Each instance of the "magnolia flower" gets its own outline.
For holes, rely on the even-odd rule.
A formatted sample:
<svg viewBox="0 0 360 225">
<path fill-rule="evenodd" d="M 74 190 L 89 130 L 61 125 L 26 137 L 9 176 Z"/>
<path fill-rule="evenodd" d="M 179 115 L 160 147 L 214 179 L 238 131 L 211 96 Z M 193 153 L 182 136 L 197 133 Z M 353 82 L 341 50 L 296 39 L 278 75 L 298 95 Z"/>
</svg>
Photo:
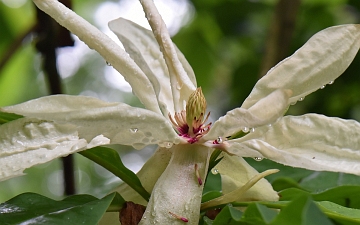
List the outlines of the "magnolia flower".
<svg viewBox="0 0 360 225">
<path fill-rule="evenodd" d="M 125 77 L 146 109 L 138 108 L 121 103 L 108 103 L 91 97 L 63 95 L 44 97 L 13 106 L 3 107 L 0 111 L 19 114 L 26 117 L 0 126 L 0 180 L 21 174 L 24 169 L 49 160 L 99 145 L 112 144 L 130 145 L 137 149 L 156 144 L 159 148 L 138 173 L 143 186 L 152 194 L 140 224 L 181 224 L 187 221 L 191 224 L 198 224 L 203 182 L 206 176 L 210 154 L 215 149 L 224 150 L 224 159 L 215 167 L 222 176 L 224 196 L 204 204 L 203 207 L 239 200 L 278 200 L 277 195 L 266 180 L 261 178 L 276 171 L 272 170 L 259 174 L 240 157 L 266 158 L 287 165 L 321 171 L 322 170 L 360 174 L 360 142 L 358 136 L 360 124 L 355 121 L 310 114 L 299 116 L 283 116 L 290 104 L 295 102 L 325 85 L 331 83 L 344 72 L 355 56 L 360 46 L 360 27 L 356 25 L 345 25 L 328 28 L 314 35 L 306 44 L 290 57 L 282 61 L 257 82 L 253 90 L 241 107 L 230 111 L 213 124 L 207 121 L 206 100 L 196 82 L 195 75 L 183 55 L 172 42 L 163 22 L 151 0 L 141 0 L 146 15 L 152 28 L 152 32 L 124 19 L 117 19 L 109 24 L 124 45 L 127 53 L 105 35 L 56 0 L 34 0 L 36 5 L 98 52 Z M 118 190 L 127 200 L 142 202 L 137 194 L 123 184 Z"/>
</svg>

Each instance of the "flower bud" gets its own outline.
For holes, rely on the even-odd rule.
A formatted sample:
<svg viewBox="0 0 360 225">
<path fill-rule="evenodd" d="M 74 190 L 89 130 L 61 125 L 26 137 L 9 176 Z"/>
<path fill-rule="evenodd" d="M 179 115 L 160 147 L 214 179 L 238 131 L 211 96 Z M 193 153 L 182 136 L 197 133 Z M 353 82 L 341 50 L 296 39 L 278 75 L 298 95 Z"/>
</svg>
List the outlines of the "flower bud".
<svg viewBox="0 0 360 225">
<path fill-rule="evenodd" d="M 192 128 L 192 124 L 195 118 L 198 119 L 203 116 L 204 116 L 206 109 L 207 105 L 205 97 L 202 92 L 202 91 L 201 87 L 199 87 L 190 95 L 188 101 L 186 105 L 186 121 L 190 128 L 191 126 Z"/>
</svg>

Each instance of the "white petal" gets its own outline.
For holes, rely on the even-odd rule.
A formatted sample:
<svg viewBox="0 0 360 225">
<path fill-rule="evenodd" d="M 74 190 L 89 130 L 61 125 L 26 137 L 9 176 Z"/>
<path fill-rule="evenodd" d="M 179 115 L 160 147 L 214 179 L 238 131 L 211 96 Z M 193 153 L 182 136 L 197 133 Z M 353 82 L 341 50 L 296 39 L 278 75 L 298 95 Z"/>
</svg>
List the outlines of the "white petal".
<svg viewBox="0 0 360 225">
<path fill-rule="evenodd" d="M 47 162 L 59 157 L 66 156 L 72 153 L 82 150 L 87 149 L 87 140 L 79 138 L 75 126 L 59 124 L 51 121 L 40 120 L 36 119 L 24 118 L 9 122 L 0 126 L 0 180 L 6 179 L 23 174 L 23 170 L 30 167 Z M 94 141 L 91 145 L 95 145 Z"/>
<path fill-rule="evenodd" d="M 226 194 L 240 187 L 245 185 L 249 180 L 259 173 L 252 167 L 243 159 L 237 156 L 229 156 L 228 154 L 224 154 L 224 158 L 220 162 L 215 168 L 221 174 L 222 180 L 222 186 L 223 194 Z M 241 196 L 233 200 L 236 201 L 277 201 L 279 197 L 277 193 L 273 189 L 270 183 L 266 179 L 262 179 L 258 182 Z"/>
<path fill-rule="evenodd" d="M 259 101 L 249 109 L 239 108 L 230 111 L 224 116 L 214 123 L 209 133 L 203 137 L 205 141 L 206 140 L 214 140 L 218 137 L 226 137 L 234 135 L 240 131 L 245 128 L 248 130 L 251 128 L 255 128 L 263 125 L 272 123 L 274 122 L 285 113 L 288 106 L 289 99 L 292 93 L 288 90 L 282 90 L 278 89 L 271 93 Z"/>
<path fill-rule="evenodd" d="M 172 92 L 174 105 L 176 112 L 180 112 L 184 107 L 184 101 L 187 101 L 191 93 L 195 91 L 196 87 L 190 78 L 192 75 L 187 74 L 188 71 L 185 71 L 184 66 L 179 59 L 179 57 L 176 50 L 177 50 L 170 37 L 165 24 L 157 10 L 154 4 L 153 0 L 142 0 L 141 3 L 145 12 L 145 15 L 152 29 L 154 35 L 159 45 L 169 71 Z"/>
<path fill-rule="evenodd" d="M 241 156 L 248 157 L 263 157 L 286 165 L 320 171 L 327 171 L 342 172 L 360 175 L 360 125 L 357 121 L 326 117 L 322 115 L 312 114 L 307 114 L 302 116 L 288 116 L 284 117 L 271 126 L 266 126 L 259 128 L 254 132 L 235 140 L 228 141 L 229 146 L 227 150 L 231 153 Z"/>
<path fill-rule="evenodd" d="M 242 107 L 249 108 L 261 99 L 277 89 L 289 89 L 293 91 L 293 95 L 290 101 L 295 102 L 301 98 L 317 90 L 324 85 L 334 80 L 342 74 L 352 61 L 357 53 L 360 46 L 360 25 L 342 25 L 328 28 L 319 32 L 309 39 L 308 42 L 291 56 L 282 61 L 273 68 L 261 79 L 257 83 L 247 99 L 244 102 Z"/>
<path fill-rule="evenodd" d="M 118 37 L 124 46 L 125 49 L 134 60 L 151 82 L 153 86 L 158 99 L 159 103 L 164 115 L 168 115 L 169 110 L 173 116 L 174 112 L 174 108 L 172 95 L 169 74 L 166 64 L 157 42 L 156 41 L 152 32 L 132 22 L 122 18 L 120 18 L 109 22 L 109 27 Z"/>
<path fill-rule="evenodd" d="M 82 96 L 56 95 L 44 97 L 26 102 L 18 105 L 6 107 L 0 109 L 5 112 L 10 112 L 30 117 L 71 124 L 76 126 L 80 137 L 84 138 L 88 141 L 101 134 L 110 139 L 111 143 L 118 144 L 130 145 L 137 149 L 141 149 L 147 145 L 152 144 L 166 145 L 168 143 L 180 143 L 179 137 L 170 124 L 163 116 L 148 110 L 129 106 L 123 103 L 108 103 L 95 98 Z"/>
<path fill-rule="evenodd" d="M 118 45 L 111 39 L 92 25 L 72 11 L 56 0 L 33 0 L 37 7 L 55 19 L 58 23 L 66 28 L 76 35 L 90 47 L 90 48 L 95 50 L 109 63 L 124 76 L 125 80 L 132 86 L 133 93 L 137 96 L 147 109 L 161 114 L 160 108 L 157 104 L 155 92 L 150 82 L 143 72 L 121 47 Z"/>
<path fill-rule="evenodd" d="M 167 224 L 182 225 L 184 222 L 173 217 L 169 212 L 176 214 L 189 220 L 189 224 L 198 224 L 203 186 L 198 184 L 194 167 L 197 163 L 200 175 L 205 180 L 208 165 L 207 164 L 210 154 L 210 148 L 198 145 L 177 145 L 172 148 L 173 154 L 169 163 L 169 164 L 155 185 L 145 212 L 141 221 L 139 224 Z"/>
</svg>

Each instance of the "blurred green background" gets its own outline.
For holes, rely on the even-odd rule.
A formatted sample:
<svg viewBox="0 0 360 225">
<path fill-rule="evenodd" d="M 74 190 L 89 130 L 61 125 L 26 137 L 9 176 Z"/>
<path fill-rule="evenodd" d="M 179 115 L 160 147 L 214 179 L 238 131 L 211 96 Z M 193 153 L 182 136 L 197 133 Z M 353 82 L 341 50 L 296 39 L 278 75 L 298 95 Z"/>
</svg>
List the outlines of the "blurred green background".
<svg viewBox="0 0 360 225">
<path fill-rule="evenodd" d="M 154 1 L 162 6 L 160 12 L 170 28 L 174 41 L 192 66 L 197 77 L 198 85 L 203 88 L 214 121 L 228 110 L 240 106 L 258 79 L 272 66 L 298 49 L 315 33 L 327 27 L 335 25 L 360 22 L 360 0 L 306 0 L 298 1 L 258 0 L 196 0 L 192 1 L 180 0 Z M 42 70 L 42 58 L 34 46 L 40 37 L 31 32 L 36 22 L 36 9 L 30 0 L 0 0 L 0 106 L 11 105 L 48 94 L 47 83 Z M 62 77 L 64 93 L 75 95 L 90 95 L 104 100 L 124 102 L 141 107 L 137 99 L 132 96 L 130 87 L 125 84 L 120 75 L 109 66 L 99 55 L 76 40 L 75 46 L 58 49 L 58 68 Z M 297 115 L 311 112 L 345 118 L 351 118 L 360 121 L 360 55 L 358 55 L 346 72 L 331 85 L 308 96 L 289 109 L 288 114 Z M 22 192 L 35 192 L 57 199 L 64 197 L 60 159 L 55 161 L 26 170 L 27 175 L 0 183 L 0 203 Z M 143 12 L 133 10 L 133 4 L 140 6 L 139 2 L 131 0 L 109 1 L 91 0 L 87 1 L 72 0 L 72 9 L 108 34 L 106 22 L 121 16 L 132 18 L 144 18 Z M 75 171 L 78 193 L 87 193 L 101 197 L 117 185 L 120 181 L 108 172 L 80 155 L 75 155 Z M 279 178 L 288 178 L 312 190 L 317 190 L 341 184 L 360 184 L 360 178 L 350 175 L 313 172 L 283 167 L 281 172 L 269 178 L 276 185 Z M 137 172 L 152 152 L 152 148 L 137 151 L 125 146 L 116 146 L 125 164 Z M 249 158 L 249 162 L 260 170 L 281 166 L 265 161 L 257 162 Z"/>
</svg>

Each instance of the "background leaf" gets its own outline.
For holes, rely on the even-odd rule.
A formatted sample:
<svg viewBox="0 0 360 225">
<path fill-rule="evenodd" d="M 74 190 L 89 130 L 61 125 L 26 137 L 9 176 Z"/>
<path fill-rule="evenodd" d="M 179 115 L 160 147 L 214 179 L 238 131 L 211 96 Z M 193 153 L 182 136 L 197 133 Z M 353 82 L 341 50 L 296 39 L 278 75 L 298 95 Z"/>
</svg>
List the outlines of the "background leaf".
<svg viewBox="0 0 360 225">
<path fill-rule="evenodd" d="M 327 225 L 334 225 L 320 210 L 311 200 L 308 196 L 301 196 L 288 204 L 286 207 L 284 207 L 276 218 L 271 224 L 274 225 L 288 225 L 290 220 L 292 225 L 312 225 L 316 224 Z"/>
<path fill-rule="evenodd" d="M 98 199 L 89 195 L 76 195 L 66 198 L 61 201 L 56 201 L 34 193 L 26 193 L 15 197 L 4 203 L 0 204 L 0 220 L 3 225 L 22 224 L 28 224 L 47 225 L 51 224 L 58 225 L 80 225 L 78 224 L 96 225 L 103 215 L 114 198 L 115 193 L 109 195 L 101 199 Z"/>
</svg>

